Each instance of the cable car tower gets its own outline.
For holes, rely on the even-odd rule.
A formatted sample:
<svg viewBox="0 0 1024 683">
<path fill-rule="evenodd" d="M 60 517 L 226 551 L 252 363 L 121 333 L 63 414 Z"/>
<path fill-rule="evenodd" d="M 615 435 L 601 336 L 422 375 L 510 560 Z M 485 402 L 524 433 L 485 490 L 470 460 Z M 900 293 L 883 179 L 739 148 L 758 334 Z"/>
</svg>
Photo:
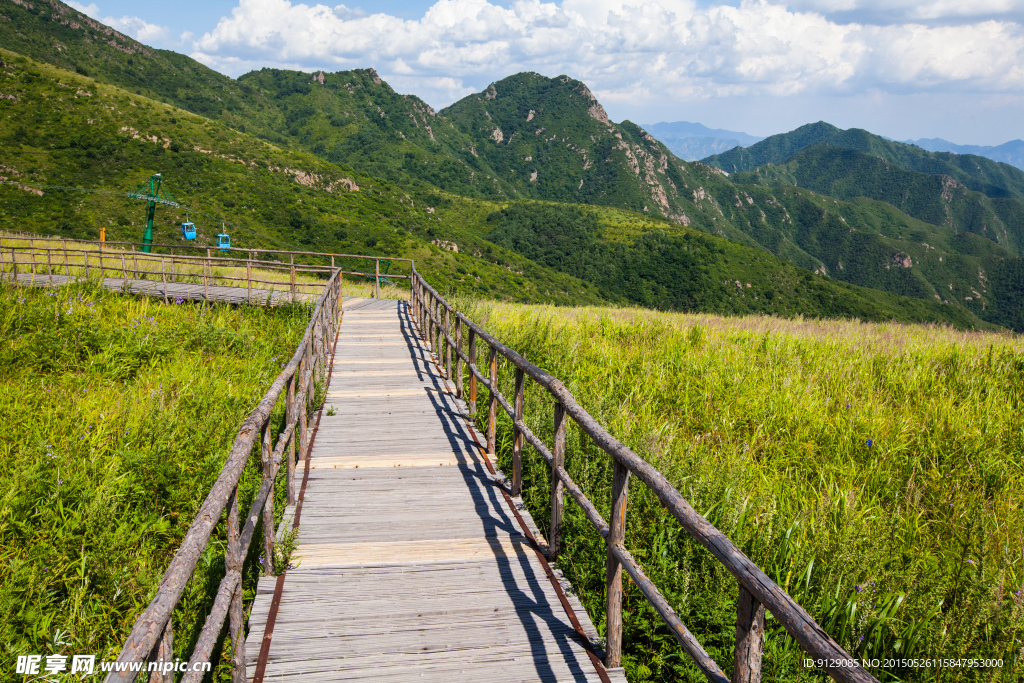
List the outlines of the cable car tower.
<svg viewBox="0 0 1024 683">
<path fill-rule="evenodd" d="M 143 245 L 142 252 L 150 253 L 153 242 L 153 225 L 156 203 L 176 208 L 180 206 L 176 199 L 162 188 L 162 175 L 158 173 L 151 176 L 148 182 L 137 187 L 134 192 L 128 193 L 128 197 L 148 201 L 147 223 L 142 241 Z"/>
</svg>

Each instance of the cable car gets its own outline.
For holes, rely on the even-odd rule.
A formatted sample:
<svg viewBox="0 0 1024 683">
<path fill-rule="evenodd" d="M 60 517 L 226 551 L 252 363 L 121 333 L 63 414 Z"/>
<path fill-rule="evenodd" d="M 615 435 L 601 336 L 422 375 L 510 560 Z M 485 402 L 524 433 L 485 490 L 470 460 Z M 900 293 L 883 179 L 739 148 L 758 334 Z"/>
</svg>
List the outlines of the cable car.
<svg viewBox="0 0 1024 683">
<path fill-rule="evenodd" d="M 228 250 L 231 246 L 231 240 L 228 234 L 221 233 L 217 235 L 216 242 L 217 248 L 221 250 Z"/>
<path fill-rule="evenodd" d="M 197 231 L 193 222 L 186 222 L 182 223 L 182 233 L 184 238 L 188 240 L 192 240 L 196 239 L 197 235 Z"/>
</svg>

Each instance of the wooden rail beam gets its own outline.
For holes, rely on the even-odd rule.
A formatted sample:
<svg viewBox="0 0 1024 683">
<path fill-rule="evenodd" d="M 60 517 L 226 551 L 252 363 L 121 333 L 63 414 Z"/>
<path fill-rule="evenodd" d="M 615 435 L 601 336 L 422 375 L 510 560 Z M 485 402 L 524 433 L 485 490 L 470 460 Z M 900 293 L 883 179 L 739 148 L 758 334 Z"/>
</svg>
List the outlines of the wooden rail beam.
<svg viewBox="0 0 1024 683">
<path fill-rule="evenodd" d="M 628 494 L 629 470 L 616 461 L 613 465 L 613 474 L 610 529 L 606 541 L 609 547 L 606 556 L 606 652 L 605 663 L 607 668 L 616 668 L 621 665 L 622 643 L 622 566 L 611 547 L 624 544 L 626 512 Z"/>
<path fill-rule="evenodd" d="M 491 434 L 495 402 L 500 401 L 507 412 L 514 417 L 514 411 L 496 390 L 494 366 L 498 353 L 549 392 L 594 443 L 612 457 L 613 461 L 643 482 L 689 534 L 711 552 L 716 558 L 760 604 L 773 614 L 793 638 L 816 659 L 855 662 L 807 613 L 804 609 L 776 584 L 723 534 L 699 514 L 659 471 L 613 436 L 578 404 L 562 382 L 503 344 L 463 315 L 456 313 L 468 329 L 487 344 L 491 350 L 491 378 L 485 378 L 467 357 L 467 364 L 472 376 L 488 381 L 491 388 L 491 409 L 488 420 L 488 453 L 493 455 L 494 443 Z M 610 543 L 611 531 L 602 529 L 599 516 L 577 487 L 570 485 L 562 467 L 555 470 L 573 498 L 584 510 L 589 520 L 604 536 L 610 551 L 622 563 L 621 544 Z M 876 679 L 862 667 L 829 667 L 825 672 L 840 683 L 878 683 Z M 677 637 L 709 678 L 718 681 L 721 670 L 713 662 L 706 666 L 697 657 L 698 651 L 687 646 L 689 636 L 674 628 Z M 528 441 L 553 464 L 553 457 L 544 445 L 514 419 Z M 445 301 L 431 286 L 420 278 L 423 290 L 437 301 Z M 651 585 L 644 590 L 645 596 L 657 607 L 653 596 L 661 594 Z M 658 611 L 670 626 L 674 624 L 671 609 Z M 614 619 L 610 608 L 609 619 Z M 633 574 L 627 564 L 627 573 Z"/>
</svg>

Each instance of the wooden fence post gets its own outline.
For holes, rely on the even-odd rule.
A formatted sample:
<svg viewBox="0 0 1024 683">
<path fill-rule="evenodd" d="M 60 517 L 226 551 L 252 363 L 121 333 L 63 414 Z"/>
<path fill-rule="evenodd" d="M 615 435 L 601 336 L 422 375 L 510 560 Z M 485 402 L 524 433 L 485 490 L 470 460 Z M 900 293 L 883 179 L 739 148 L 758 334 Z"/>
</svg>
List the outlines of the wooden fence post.
<svg viewBox="0 0 1024 683">
<path fill-rule="evenodd" d="M 611 550 L 611 546 L 623 544 L 625 530 L 626 508 L 628 493 L 629 470 L 615 460 L 613 467 L 613 475 L 611 517 L 607 540 L 606 579 L 607 610 L 606 615 L 606 655 L 605 664 L 607 668 L 617 668 L 621 665 L 622 643 L 622 566 Z"/>
<path fill-rule="evenodd" d="M 266 574 L 274 577 L 277 573 L 274 563 L 275 540 L 274 533 L 274 506 L 273 483 L 274 478 L 273 465 L 273 447 L 271 441 L 271 422 L 268 418 L 263 428 L 262 441 L 262 452 L 263 478 L 264 482 L 269 481 L 271 485 L 271 490 L 263 509 L 264 555 L 264 566 Z"/>
<path fill-rule="evenodd" d="M 424 317 L 426 328 L 426 340 L 427 350 L 431 352 L 435 350 L 434 343 L 434 322 L 431 315 L 433 308 L 432 294 L 427 293 L 428 300 L 425 302 Z"/>
<path fill-rule="evenodd" d="M 521 456 L 523 441 L 522 431 L 516 423 L 522 421 L 523 415 L 525 375 L 523 370 L 516 368 L 515 373 L 514 398 L 513 441 L 513 470 L 511 494 L 514 498 L 522 495 L 522 467 Z"/>
<path fill-rule="evenodd" d="M 299 460 L 306 460 L 306 455 L 307 433 L 306 429 L 307 423 L 307 410 L 309 398 L 307 389 L 308 385 L 301 379 L 304 377 L 306 367 L 305 358 L 299 364 L 298 381 L 303 383 L 299 385 L 299 389 L 304 395 L 303 401 L 296 401 L 296 408 L 298 411 L 298 421 L 297 428 L 299 431 Z"/>
<path fill-rule="evenodd" d="M 69 255 L 67 249 L 67 244 L 66 239 L 62 239 L 62 244 L 64 257 L 65 271 L 66 276 L 70 277 L 69 259 Z"/>
<path fill-rule="evenodd" d="M 209 301 L 208 280 L 208 270 L 212 275 L 212 267 L 210 263 L 211 251 L 208 247 L 206 250 L 206 257 L 203 262 L 203 274 L 204 296 L 204 301 Z"/>
<path fill-rule="evenodd" d="M 242 586 L 240 582 L 233 593 L 229 609 L 229 629 L 232 645 L 232 683 L 246 683 L 246 675 L 243 602 Z M 236 485 L 228 501 L 226 565 L 227 571 L 236 571 L 241 573 L 244 559 L 241 552 L 240 539 L 238 489 Z"/>
<path fill-rule="evenodd" d="M 489 362 L 489 391 L 490 395 L 487 430 L 487 453 L 489 457 L 494 457 L 496 453 L 496 433 L 497 387 L 497 352 L 494 347 L 489 346 L 490 351 Z"/>
<path fill-rule="evenodd" d="M 294 252 L 290 256 L 290 302 L 295 304 L 296 292 L 296 274 L 294 260 Z"/>
<path fill-rule="evenodd" d="M 161 266 L 161 279 L 163 286 L 163 291 L 164 299 L 165 303 L 168 303 L 167 281 L 166 277 L 165 260 L 162 256 L 160 260 Z"/>
<path fill-rule="evenodd" d="M 251 304 L 252 280 L 251 282 L 252 274 L 252 252 L 250 249 L 249 253 L 249 257 L 246 262 L 247 295 L 247 303 Z"/>
<path fill-rule="evenodd" d="M 380 260 L 378 257 L 375 261 L 375 292 L 374 297 L 380 299 Z"/>
<path fill-rule="evenodd" d="M 46 249 L 47 260 L 49 284 L 51 288 L 53 285 L 53 278 L 51 257 L 51 253 L 49 248 Z"/>
<path fill-rule="evenodd" d="M 445 373 L 445 377 L 450 380 L 452 377 L 452 352 L 451 335 L 450 312 L 446 305 L 444 308 L 444 343 L 445 357 L 444 361 Z"/>
<path fill-rule="evenodd" d="M 765 623 L 765 608 L 740 584 L 737 605 L 735 664 L 732 679 L 732 683 L 760 683 Z"/>
<path fill-rule="evenodd" d="M 463 353 L 462 324 L 462 319 L 456 313 L 455 326 L 455 332 L 456 352 L 455 356 L 456 374 L 456 394 L 457 398 L 463 398 L 463 362 L 461 354 Z"/>
<path fill-rule="evenodd" d="M 174 662 L 173 647 L 173 619 L 170 619 L 166 625 L 160 640 L 156 649 L 156 660 L 160 662 Z M 149 683 L 174 683 L 174 674 L 172 670 L 165 673 L 160 669 L 150 674 Z"/>
<path fill-rule="evenodd" d="M 555 471 L 559 468 L 564 468 L 566 440 L 566 433 L 565 406 L 560 402 L 556 402 L 554 408 L 554 428 L 551 494 L 551 517 L 548 550 L 548 561 L 553 562 L 557 561 L 560 550 L 562 519 L 563 521 L 564 485 Z"/>
<path fill-rule="evenodd" d="M 474 329 L 470 327 L 467 354 L 471 365 L 469 369 L 469 410 L 471 415 L 475 414 L 477 409 L 477 377 L 473 372 L 473 368 L 478 366 L 477 362 L 476 347 L 477 337 Z"/>
<path fill-rule="evenodd" d="M 286 471 L 287 483 L 287 505 L 295 505 L 295 484 L 294 480 L 295 468 L 295 454 L 296 450 L 295 445 L 297 436 L 294 429 L 293 430 L 286 453 L 287 463 Z M 296 420 L 295 405 L 295 376 L 289 382 L 287 387 L 286 410 L 286 425 L 289 425 Z"/>
</svg>

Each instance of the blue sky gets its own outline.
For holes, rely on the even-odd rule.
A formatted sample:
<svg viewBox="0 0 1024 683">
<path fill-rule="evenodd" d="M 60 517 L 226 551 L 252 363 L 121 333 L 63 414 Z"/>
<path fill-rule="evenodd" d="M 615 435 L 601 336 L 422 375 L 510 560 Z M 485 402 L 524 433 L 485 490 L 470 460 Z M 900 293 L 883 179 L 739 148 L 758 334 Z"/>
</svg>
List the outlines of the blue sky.
<svg viewBox="0 0 1024 683">
<path fill-rule="evenodd" d="M 336 4 L 299 3 L 288 0 L 180 0 L 174 4 L 95 0 L 70 4 L 150 45 L 181 51 L 232 77 L 263 66 L 329 71 L 372 66 L 399 92 L 417 94 L 437 109 L 510 74 L 531 70 L 550 76 L 566 74 L 587 82 L 614 120 L 645 122 L 684 120 L 761 135 L 786 131 L 808 122 L 825 120 L 842 127 L 860 127 L 897 139 L 940 137 L 962 144 L 996 144 L 1024 136 L 1024 0 L 936 0 L 926 3 L 909 0 L 735 0 L 725 3 L 706 0 L 418 0 Z"/>
</svg>

